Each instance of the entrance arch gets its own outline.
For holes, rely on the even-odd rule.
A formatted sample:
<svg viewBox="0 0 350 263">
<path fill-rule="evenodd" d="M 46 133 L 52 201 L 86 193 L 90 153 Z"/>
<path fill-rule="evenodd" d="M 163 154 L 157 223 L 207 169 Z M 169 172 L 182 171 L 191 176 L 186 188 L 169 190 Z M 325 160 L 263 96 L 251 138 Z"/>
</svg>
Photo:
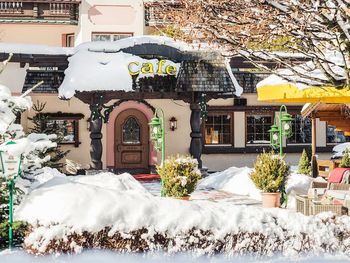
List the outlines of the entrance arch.
<svg viewBox="0 0 350 263">
<path fill-rule="evenodd" d="M 140 111 L 136 109 L 126 109 L 118 115 L 115 121 L 115 131 L 114 146 L 115 158 L 114 167 L 119 170 L 130 169 L 142 169 L 146 170 L 149 169 L 149 136 L 148 121 L 145 115 Z"/>
<path fill-rule="evenodd" d="M 115 130 L 115 124 L 118 117 L 121 114 L 126 110 L 133 110 L 131 109 L 137 110 L 145 116 L 147 120 L 147 125 L 149 121 L 150 122 L 153 116 L 153 111 L 150 107 L 146 105 L 141 102 L 135 101 L 124 101 L 117 107 L 112 111 L 109 117 L 109 122 L 107 123 L 106 154 L 107 168 L 111 169 L 115 169 L 116 152 L 115 145 L 116 136 L 115 135 L 116 131 Z M 152 143 L 148 140 L 148 165 L 153 166 L 157 164 L 157 153 L 154 149 Z"/>
</svg>

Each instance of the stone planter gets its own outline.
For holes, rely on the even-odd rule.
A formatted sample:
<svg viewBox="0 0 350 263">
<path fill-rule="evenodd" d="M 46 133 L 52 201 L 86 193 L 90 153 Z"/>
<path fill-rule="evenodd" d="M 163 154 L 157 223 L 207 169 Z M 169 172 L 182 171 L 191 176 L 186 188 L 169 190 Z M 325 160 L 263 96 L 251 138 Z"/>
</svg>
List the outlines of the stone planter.
<svg viewBox="0 0 350 263">
<path fill-rule="evenodd" d="M 262 194 L 261 192 L 262 198 L 262 206 L 265 208 L 270 208 L 279 207 L 280 205 L 280 203 L 281 193 L 267 193 L 263 192 Z"/>
</svg>

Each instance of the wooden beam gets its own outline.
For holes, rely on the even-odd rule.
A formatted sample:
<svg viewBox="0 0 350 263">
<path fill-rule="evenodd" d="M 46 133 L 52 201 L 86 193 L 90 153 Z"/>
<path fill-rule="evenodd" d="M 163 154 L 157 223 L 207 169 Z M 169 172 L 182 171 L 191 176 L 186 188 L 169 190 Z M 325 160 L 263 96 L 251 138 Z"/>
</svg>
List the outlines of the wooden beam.
<svg viewBox="0 0 350 263">
<path fill-rule="evenodd" d="M 350 123 L 350 119 L 345 117 L 346 116 L 334 116 L 332 117 L 320 117 L 320 120 L 323 121 L 342 121 L 344 122 L 349 121 Z"/>
</svg>

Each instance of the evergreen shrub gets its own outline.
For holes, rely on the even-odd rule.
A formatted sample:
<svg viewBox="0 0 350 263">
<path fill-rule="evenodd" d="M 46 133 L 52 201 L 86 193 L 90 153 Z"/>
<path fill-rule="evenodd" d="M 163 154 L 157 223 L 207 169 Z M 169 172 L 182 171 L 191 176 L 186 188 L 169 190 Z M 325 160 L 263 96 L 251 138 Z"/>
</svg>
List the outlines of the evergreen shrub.
<svg viewBox="0 0 350 263">
<path fill-rule="evenodd" d="M 290 172 L 290 168 L 288 164 L 284 161 L 282 157 L 273 153 L 264 153 L 258 155 L 258 156 L 253 170 L 250 175 L 252 180 L 257 188 L 265 192 L 273 193 L 276 192 L 283 192 L 285 185 L 287 177 Z"/>
<path fill-rule="evenodd" d="M 305 149 L 304 149 L 301 156 L 299 160 L 298 171 L 299 174 L 311 175 L 312 170 L 311 161 L 311 160 Z"/>
<path fill-rule="evenodd" d="M 189 156 L 179 156 L 179 155 L 175 157 L 173 156 L 165 160 L 163 167 L 159 166 L 157 167 L 157 171 L 161 178 L 162 182 L 163 192 L 166 196 L 173 197 L 182 197 L 187 196 L 192 193 L 195 189 L 199 179 L 201 178 L 201 173 L 198 168 L 198 164 L 197 160 Z"/>
<path fill-rule="evenodd" d="M 350 161 L 349 150 L 346 148 L 343 153 L 343 157 L 342 158 L 339 166 L 343 168 L 350 168 Z"/>
</svg>

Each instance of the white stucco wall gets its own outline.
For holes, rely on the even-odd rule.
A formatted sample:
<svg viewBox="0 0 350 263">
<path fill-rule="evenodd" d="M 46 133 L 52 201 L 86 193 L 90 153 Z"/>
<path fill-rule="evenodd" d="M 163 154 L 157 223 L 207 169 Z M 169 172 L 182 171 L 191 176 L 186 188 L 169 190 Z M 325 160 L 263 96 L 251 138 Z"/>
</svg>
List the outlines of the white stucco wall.
<svg viewBox="0 0 350 263">
<path fill-rule="evenodd" d="M 75 39 L 75 46 L 85 42 L 91 41 L 91 36 L 93 32 L 100 33 L 131 33 L 135 36 L 144 34 L 144 9 L 142 0 L 132 0 L 134 1 L 126 0 L 83 0 L 80 6 L 80 16 L 78 28 Z M 105 13 L 105 17 L 101 19 L 92 18 L 91 14 L 91 10 L 100 8 L 100 6 Z M 124 16 L 125 18 L 118 19 L 118 16 Z M 129 12 L 127 16 L 125 16 L 125 12 Z"/>
</svg>

